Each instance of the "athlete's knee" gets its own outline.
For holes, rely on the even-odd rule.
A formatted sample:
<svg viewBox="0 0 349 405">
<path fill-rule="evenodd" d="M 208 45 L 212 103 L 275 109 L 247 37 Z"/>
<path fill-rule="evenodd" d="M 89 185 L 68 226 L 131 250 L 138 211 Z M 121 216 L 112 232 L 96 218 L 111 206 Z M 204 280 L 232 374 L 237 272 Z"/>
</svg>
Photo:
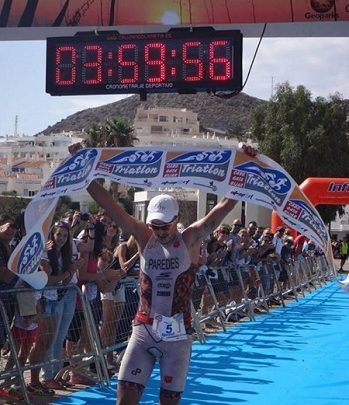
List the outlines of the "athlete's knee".
<svg viewBox="0 0 349 405">
<path fill-rule="evenodd" d="M 144 391 L 144 386 L 140 384 L 126 381 L 119 381 L 118 386 L 117 405 L 135 405 L 139 404 L 140 399 L 142 395 L 143 389 Z"/>
<path fill-rule="evenodd" d="M 160 404 L 163 405 L 172 405 L 179 404 L 179 403 L 181 396 L 181 392 L 173 391 L 161 388 L 160 393 Z"/>
<path fill-rule="evenodd" d="M 141 384 L 133 382 L 121 380 L 118 383 L 118 388 L 123 391 L 134 391 L 140 393 L 141 395 L 145 387 Z"/>
</svg>

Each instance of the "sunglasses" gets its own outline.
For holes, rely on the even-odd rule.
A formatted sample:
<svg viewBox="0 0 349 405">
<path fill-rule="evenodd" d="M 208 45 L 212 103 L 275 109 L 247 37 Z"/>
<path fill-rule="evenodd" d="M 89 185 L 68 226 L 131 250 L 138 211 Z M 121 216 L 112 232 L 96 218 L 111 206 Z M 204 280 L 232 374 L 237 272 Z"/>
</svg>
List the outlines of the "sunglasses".
<svg viewBox="0 0 349 405">
<path fill-rule="evenodd" d="M 166 231 L 170 229 L 173 224 L 173 222 L 170 223 L 161 225 L 149 224 L 150 228 L 156 231 L 157 230 L 161 230 Z"/>
<path fill-rule="evenodd" d="M 54 226 L 54 227 L 59 228 L 64 228 L 68 230 L 70 230 L 70 227 L 67 222 L 63 221 L 59 221 L 55 223 Z"/>
</svg>

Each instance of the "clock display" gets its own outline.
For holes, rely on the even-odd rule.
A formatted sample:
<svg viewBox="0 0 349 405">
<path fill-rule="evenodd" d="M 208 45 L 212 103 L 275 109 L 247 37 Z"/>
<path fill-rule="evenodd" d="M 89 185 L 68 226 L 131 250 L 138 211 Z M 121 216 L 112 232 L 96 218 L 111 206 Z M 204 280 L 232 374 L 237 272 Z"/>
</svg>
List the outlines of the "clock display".
<svg viewBox="0 0 349 405">
<path fill-rule="evenodd" d="M 98 35 L 84 34 L 71 37 L 47 38 L 46 91 L 52 95 L 117 94 L 167 92 L 192 93 L 200 91 L 225 91 L 242 90 L 242 34 L 238 31 L 218 31 L 208 28 L 192 30 L 186 29 L 173 29 L 165 33 L 123 35 L 115 32 L 103 32 Z"/>
</svg>

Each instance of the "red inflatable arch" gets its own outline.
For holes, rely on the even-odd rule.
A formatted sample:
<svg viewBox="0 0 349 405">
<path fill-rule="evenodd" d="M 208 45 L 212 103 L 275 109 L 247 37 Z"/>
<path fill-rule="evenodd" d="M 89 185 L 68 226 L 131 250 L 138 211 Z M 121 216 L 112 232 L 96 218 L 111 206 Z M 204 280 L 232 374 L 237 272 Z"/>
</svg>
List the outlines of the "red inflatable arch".
<svg viewBox="0 0 349 405">
<path fill-rule="evenodd" d="M 300 186 L 300 188 L 314 206 L 321 205 L 344 205 L 349 204 L 349 178 L 307 178 Z M 279 225 L 283 225 L 282 221 L 275 211 L 273 211 L 271 221 L 271 226 L 273 233 Z"/>
</svg>

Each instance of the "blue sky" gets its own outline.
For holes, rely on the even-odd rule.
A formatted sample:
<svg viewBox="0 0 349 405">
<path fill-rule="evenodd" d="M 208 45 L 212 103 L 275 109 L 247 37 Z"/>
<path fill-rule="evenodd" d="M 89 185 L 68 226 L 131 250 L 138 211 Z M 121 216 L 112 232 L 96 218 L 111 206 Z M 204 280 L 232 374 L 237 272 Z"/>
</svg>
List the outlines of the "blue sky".
<svg viewBox="0 0 349 405">
<path fill-rule="evenodd" d="M 79 96 L 53 97 L 45 93 L 45 41 L 0 41 L 0 136 L 13 135 L 15 128 L 15 117 L 18 116 L 18 134 L 33 135 L 74 113 L 84 109 L 98 106 L 116 101 L 125 96 Z M 289 81 L 292 86 L 304 85 L 311 91 L 314 97 L 319 96 L 327 97 L 331 94 L 338 92 L 345 98 L 349 98 L 349 38 L 264 38 L 262 43 L 248 82 L 244 90 L 247 94 L 264 99 L 269 99 L 272 91 L 272 77 L 274 84 Z M 244 77 L 246 76 L 258 39 L 244 39 Z"/>
</svg>

